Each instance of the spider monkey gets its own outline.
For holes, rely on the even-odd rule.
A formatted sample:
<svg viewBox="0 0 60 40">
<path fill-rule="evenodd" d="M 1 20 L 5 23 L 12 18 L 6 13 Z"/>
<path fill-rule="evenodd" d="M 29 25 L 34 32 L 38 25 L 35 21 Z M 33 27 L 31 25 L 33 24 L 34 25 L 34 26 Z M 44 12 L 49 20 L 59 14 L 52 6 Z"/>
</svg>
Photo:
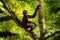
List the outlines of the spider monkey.
<svg viewBox="0 0 60 40">
<path fill-rule="evenodd" d="M 31 18 L 29 17 L 30 15 L 28 17 L 27 12 L 28 14 L 27 10 L 24 10 L 23 12 L 23 16 L 22 23 L 25 29 L 29 30 L 27 31 L 32 31 L 36 26 L 37 25 L 33 22 L 28 21 L 28 18 Z M 36 13 L 35 14 L 36 16 Z M 33 17 L 34 17 L 34 16 L 33 15 Z"/>
<path fill-rule="evenodd" d="M 34 14 L 32 15 L 27 15 L 28 11 L 27 13 L 27 10 L 24 10 L 23 12 L 23 16 L 22 23 L 25 29 L 29 30 L 27 31 L 32 31 L 36 26 L 37 25 L 33 22 L 28 21 L 28 18 L 34 18 L 36 16 L 37 10 L 38 10 L 40 5 L 39 4 L 35 10 Z"/>
</svg>

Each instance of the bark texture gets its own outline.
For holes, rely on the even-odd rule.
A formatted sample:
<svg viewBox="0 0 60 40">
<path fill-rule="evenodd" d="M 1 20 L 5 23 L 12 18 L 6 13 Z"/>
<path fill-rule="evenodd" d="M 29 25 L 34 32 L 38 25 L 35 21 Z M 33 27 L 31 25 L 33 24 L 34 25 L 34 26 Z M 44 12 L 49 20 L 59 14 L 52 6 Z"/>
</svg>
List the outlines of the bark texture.
<svg viewBox="0 0 60 40">
<path fill-rule="evenodd" d="M 39 7 L 38 14 L 38 21 L 40 25 L 40 40 L 44 40 L 45 36 L 45 24 L 44 13 L 44 4 L 43 0 L 37 0 L 39 5 L 42 5 Z"/>
</svg>

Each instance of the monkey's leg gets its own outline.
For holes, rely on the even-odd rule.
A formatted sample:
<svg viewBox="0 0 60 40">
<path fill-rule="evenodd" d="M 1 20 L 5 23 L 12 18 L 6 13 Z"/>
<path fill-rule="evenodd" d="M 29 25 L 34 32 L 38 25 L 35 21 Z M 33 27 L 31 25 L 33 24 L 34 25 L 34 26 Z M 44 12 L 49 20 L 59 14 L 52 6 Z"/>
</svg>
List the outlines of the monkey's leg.
<svg viewBox="0 0 60 40">
<path fill-rule="evenodd" d="M 31 35 L 32 38 L 33 36 L 34 40 L 38 40 L 38 38 L 34 32 L 33 31 L 29 31 Z"/>
</svg>

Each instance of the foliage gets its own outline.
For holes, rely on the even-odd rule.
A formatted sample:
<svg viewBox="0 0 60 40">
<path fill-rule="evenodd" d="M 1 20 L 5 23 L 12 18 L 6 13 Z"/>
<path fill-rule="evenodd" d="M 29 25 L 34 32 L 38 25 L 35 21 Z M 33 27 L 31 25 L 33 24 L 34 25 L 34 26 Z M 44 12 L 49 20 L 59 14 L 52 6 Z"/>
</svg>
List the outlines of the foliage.
<svg viewBox="0 0 60 40">
<path fill-rule="evenodd" d="M 47 29 L 49 32 L 47 33 L 52 33 L 56 31 L 60 30 L 60 26 L 59 28 L 60 24 L 60 0 L 44 0 L 45 6 L 45 13 L 46 25 Z M 50 38 L 48 39 L 50 40 L 56 40 L 52 38 L 52 37 Z M 56 37 L 55 36 L 55 38 L 56 38 Z"/>
<path fill-rule="evenodd" d="M 46 28 L 46 35 L 50 35 L 56 31 L 60 30 L 60 26 L 59 28 L 60 24 L 60 0 L 44 0 L 44 8 L 45 12 L 44 10 L 45 14 L 44 17 L 45 15 Z M 35 0 L 5 0 L 6 4 L 13 10 L 21 21 L 22 21 L 23 16 L 22 12 L 23 14 L 23 10 L 27 10 L 28 11 L 28 15 L 32 15 L 33 14 L 35 9 L 37 6 L 37 1 Z M 10 21 L 6 21 L 0 22 L 0 31 L 4 32 L 8 30 L 9 31 L 13 33 L 19 33 L 19 36 L 18 36 L 12 39 L 17 40 L 17 39 L 22 40 L 32 40 L 32 38 L 27 34 L 23 28 L 18 27 L 18 25 L 12 20 L 8 20 Z M 38 15 L 35 15 L 37 16 L 33 19 L 29 19 L 29 21 L 35 22 L 37 26 L 33 31 L 37 34 L 38 37 L 39 35 L 39 28 L 38 19 Z M 0 10 L 2 10 L 6 13 L 0 13 L 0 18 L 5 16 L 9 15 L 8 11 L 4 8 L 3 9 L 3 5 L 0 1 Z M 48 38 L 48 40 L 58 40 L 56 39 L 60 37 L 60 34 L 59 36 L 60 32 L 59 35 L 58 33 L 56 37 L 56 35 L 53 37 Z M 2 40 L 4 40 L 4 38 L 0 38 Z M 36 29 L 37 29 L 37 30 L 36 31 Z M 7 39 L 8 39 L 8 38 L 7 37 Z"/>
</svg>

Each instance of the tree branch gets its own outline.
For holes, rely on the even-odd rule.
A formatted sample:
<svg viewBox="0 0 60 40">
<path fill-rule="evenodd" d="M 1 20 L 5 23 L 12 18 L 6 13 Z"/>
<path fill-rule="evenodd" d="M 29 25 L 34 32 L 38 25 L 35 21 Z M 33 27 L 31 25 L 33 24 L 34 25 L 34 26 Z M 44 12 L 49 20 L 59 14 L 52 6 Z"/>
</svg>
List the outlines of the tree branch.
<svg viewBox="0 0 60 40">
<path fill-rule="evenodd" d="M 0 22 L 5 21 L 6 21 L 14 19 L 10 16 L 8 16 L 0 18 Z"/>
<path fill-rule="evenodd" d="M 13 11 L 11 11 L 11 10 L 6 4 L 4 0 L 0 0 L 3 4 L 3 7 L 7 9 L 10 14 L 14 14 L 15 15 Z"/>
<path fill-rule="evenodd" d="M 0 37 L 2 37 L 6 38 L 8 36 L 12 37 L 13 36 L 17 36 L 17 34 L 9 32 L 5 31 L 7 32 L 0 32 Z"/>
<path fill-rule="evenodd" d="M 49 35 L 44 39 L 46 40 L 48 40 L 46 39 L 54 36 L 54 35 L 60 33 L 60 31 L 57 31 L 53 33 L 54 34 Z"/>
</svg>

